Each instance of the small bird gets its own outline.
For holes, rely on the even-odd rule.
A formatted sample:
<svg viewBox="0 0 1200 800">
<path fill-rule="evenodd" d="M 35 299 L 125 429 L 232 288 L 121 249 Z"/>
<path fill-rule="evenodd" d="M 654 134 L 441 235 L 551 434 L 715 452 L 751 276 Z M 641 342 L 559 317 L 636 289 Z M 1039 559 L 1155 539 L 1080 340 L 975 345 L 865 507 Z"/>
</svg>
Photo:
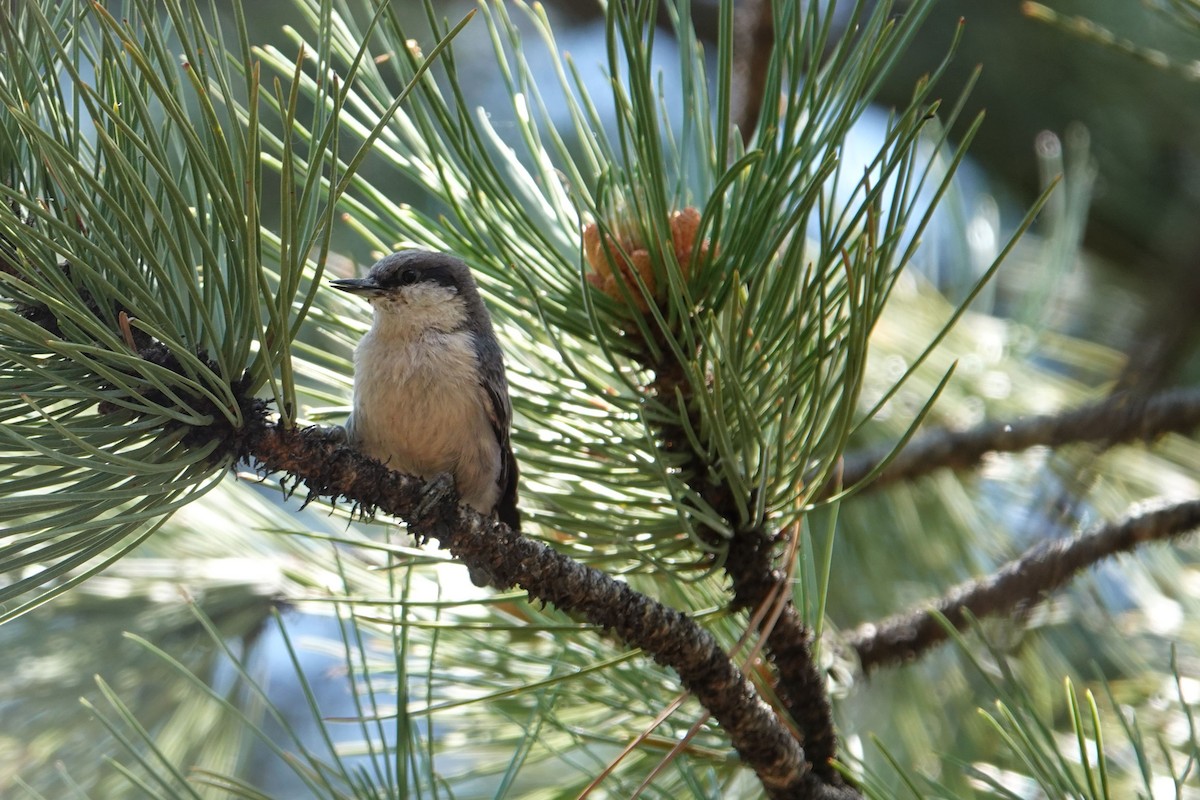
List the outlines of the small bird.
<svg viewBox="0 0 1200 800">
<path fill-rule="evenodd" d="M 467 264 L 452 255 L 421 250 L 407 250 L 387 256 L 372 266 L 365 278 L 332 280 L 333 287 L 365 298 L 373 307 L 373 324 L 355 349 L 352 412 L 345 425 L 348 443 L 392 469 L 414 474 L 430 482 L 452 476 L 462 502 L 483 514 L 495 516 L 515 530 L 521 528 L 517 506 L 517 467 L 510 444 L 511 407 L 502 354 L 488 314 Z"/>
</svg>

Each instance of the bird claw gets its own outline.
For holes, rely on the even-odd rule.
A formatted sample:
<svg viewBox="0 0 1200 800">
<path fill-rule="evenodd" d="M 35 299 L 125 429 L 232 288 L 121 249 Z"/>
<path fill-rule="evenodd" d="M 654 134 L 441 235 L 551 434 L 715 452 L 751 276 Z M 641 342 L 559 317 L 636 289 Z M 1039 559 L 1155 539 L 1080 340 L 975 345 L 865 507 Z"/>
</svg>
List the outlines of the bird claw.
<svg viewBox="0 0 1200 800">
<path fill-rule="evenodd" d="M 422 519 L 431 516 L 440 508 L 447 506 L 452 500 L 456 499 L 457 491 L 453 476 L 447 472 L 438 474 L 428 481 L 422 496 L 415 509 L 415 518 Z"/>
<path fill-rule="evenodd" d="M 450 473 L 439 473 L 427 482 L 423 493 L 414 510 L 414 520 L 439 520 L 439 514 L 446 513 L 458 499 L 457 489 L 453 477 Z M 478 587 L 498 586 L 498 579 L 487 565 L 467 565 L 471 582 Z M 435 525 L 444 524 L 439 521 Z"/>
<path fill-rule="evenodd" d="M 330 426 L 320 425 L 314 425 L 303 429 L 300 434 L 305 438 L 316 443 L 329 443 L 337 445 L 344 445 L 348 443 L 348 432 L 343 426 L 334 425 Z"/>
</svg>

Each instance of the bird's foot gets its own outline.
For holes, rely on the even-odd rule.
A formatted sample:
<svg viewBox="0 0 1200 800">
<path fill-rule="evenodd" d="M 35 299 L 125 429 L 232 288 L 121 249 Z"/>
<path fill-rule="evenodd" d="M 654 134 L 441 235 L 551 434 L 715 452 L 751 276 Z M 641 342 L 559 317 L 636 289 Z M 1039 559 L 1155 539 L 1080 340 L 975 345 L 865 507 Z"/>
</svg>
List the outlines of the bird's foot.
<svg viewBox="0 0 1200 800">
<path fill-rule="evenodd" d="M 456 487 L 452 475 L 448 473 L 439 473 L 427 481 L 410 515 L 406 519 L 409 530 L 419 544 L 433 538 L 446 541 L 446 537 L 452 535 L 454 514 L 458 498 Z"/>
<path fill-rule="evenodd" d="M 423 495 L 414 510 L 415 520 L 436 519 L 446 520 L 446 515 L 453 509 L 459 498 L 453 476 L 449 473 L 439 473 L 427 482 Z M 487 565 L 468 565 L 469 575 L 472 582 L 479 587 L 499 585 L 495 576 Z M 444 544 L 448 543 L 447 539 L 440 536 Z"/>
<path fill-rule="evenodd" d="M 349 439 L 346 428 L 338 425 L 312 425 L 302 430 L 301 435 L 314 442 L 327 443 L 338 445 L 344 445 L 348 443 Z"/>
<path fill-rule="evenodd" d="M 452 506 L 457 500 L 457 489 L 452 475 L 446 471 L 436 475 L 427 482 L 424 492 L 414 511 L 416 519 L 423 519 L 436 514 L 441 510 Z"/>
</svg>

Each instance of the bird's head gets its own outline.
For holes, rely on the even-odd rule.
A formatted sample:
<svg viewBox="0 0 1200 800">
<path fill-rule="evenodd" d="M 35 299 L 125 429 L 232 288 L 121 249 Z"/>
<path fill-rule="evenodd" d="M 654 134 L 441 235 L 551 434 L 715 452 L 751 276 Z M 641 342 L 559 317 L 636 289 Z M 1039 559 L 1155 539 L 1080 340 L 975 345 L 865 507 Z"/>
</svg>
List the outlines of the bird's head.
<svg viewBox="0 0 1200 800">
<path fill-rule="evenodd" d="M 408 250 L 389 255 L 374 264 L 363 279 L 336 279 L 330 284 L 337 289 L 361 296 L 375 307 L 377 320 L 382 321 L 392 317 L 403 318 L 405 325 L 448 331 L 462 329 L 479 297 L 468 265 L 451 255 L 421 250 Z"/>
</svg>

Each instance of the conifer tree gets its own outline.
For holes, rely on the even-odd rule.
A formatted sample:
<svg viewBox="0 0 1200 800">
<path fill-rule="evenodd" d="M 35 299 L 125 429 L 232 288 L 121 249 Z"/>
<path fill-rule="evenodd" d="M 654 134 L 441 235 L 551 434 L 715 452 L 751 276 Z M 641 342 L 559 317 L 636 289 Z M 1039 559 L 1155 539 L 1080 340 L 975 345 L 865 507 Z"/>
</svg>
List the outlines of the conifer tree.
<svg viewBox="0 0 1200 800">
<path fill-rule="evenodd" d="M 297 659 L 297 676 L 329 748 L 312 748 L 290 729 L 274 739 L 242 702 L 198 689 L 288 763 L 315 797 L 533 794 L 535 784 L 565 794 L 803 798 L 1012 796 L 1023 779 L 1051 796 L 1104 797 L 1149 790 L 1157 775 L 1192 784 L 1199 749 L 1176 663 L 1160 652 L 1084 676 L 1085 661 L 1121 645 L 1079 646 L 1083 626 L 1041 637 L 1038 604 L 1098 561 L 1194 530 L 1200 518 L 1195 484 L 1171 505 L 1128 510 L 1154 488 L 1138 467 L 1183 474 L 1200 405 L 1192 392 L 1107 398 L 1053 371 L 1087 348 L 971 309 L 997 271 L 1065 251 L 1023 247 L 1019 238 L 1045 206 L 1066 238 L 1085 206 L 1053 180 L 958 305 L 947 304 L 913 267 L 981 119 L 960 118 L 965 87 L 943 87 L 937 58 L 864 165 L 847 158 L 847 139 L 933 4 L 853 4 L 850 31 L 834 26 L 836 4 L 761 3 L 756 59 L 735 52 L 736 4 L 725 0 L 713 54 L 695 38 L 688 1 L 608 3 L 602 92 L 560 48 L 543 7 L 487 1 L 464 19 L 446 22 L 431 2 L 419 27 L 386 3 L 296 0 L 290 48 L 256 45 L 237 2 L 231 24 L 184 0 L 104 6 L 30 0 L 0 23 L 0 424 L 6 442 L 0 457 L 0 618 L 13 621 L 88 581 L 165 533 L 184 507 L 238 508 L 264 480 L 292 499 L 271 517 L 300 536 L 337 579 L 292 578 L 290 600 L 319 601 L 340 621 L 359 744 L 338 744 Z M 342 251 L 382 254 L 411 246 L 455 252 L 475 270 L 506 351 L 526 530 L 520 534 L 453 502 L 429 505 L 424 482 L 360 455 L 328 431 L 347 403 L 351 353 L 367 314 L 325 282 L 357 269 Z M 104 723 L 130 750 L 129 786 L 160 796 L 263 796 L 227 762 L 180 759 L 103 683 Z M 1017 473 L 1037 445 L 1057 449 L 1036 475 L 1061 477 L 1057 495 L 1094 510 L 1044 522 L 1039 534 L 987 510 L 1003 492 L 973 474 L 986 457 L 1001 464 L 1013 496 L 1031 480 Z M 1188 732 L 1158 749 L 1100 688 L 1152 674 L 1175 677 L 1174 717 Z M 491 108 L 472 108 L 458 60 L 463 48 L 487 45 L 508 91 Z M 439 551 L 493 576 L 496 595 L 451 597 L 461 573 L 432 556 Z M 311 501 L 355 521 L 333 535 L 299 530 L 294 512 Z M 1055 735 L 1050 686 L 1078 747 Z M 675 52 L 678 86 L 657 77 L 666 52 Z M 1105 729 L 1135 758 L 1106 760 Z M 265 693 L 242 662 L 237 672 L 260 702 Z M 974 407 L 981 425 L 946 427 Z M 983 706 L 980 723 L 944 724 Z M 1167 436 L 1154 450 L 1115 446 Z M 533 47 L 543 47 L 549 69 L 531 67 Z M 995 392 L 997 375 L 1022 392 Z"/>
</svg>

